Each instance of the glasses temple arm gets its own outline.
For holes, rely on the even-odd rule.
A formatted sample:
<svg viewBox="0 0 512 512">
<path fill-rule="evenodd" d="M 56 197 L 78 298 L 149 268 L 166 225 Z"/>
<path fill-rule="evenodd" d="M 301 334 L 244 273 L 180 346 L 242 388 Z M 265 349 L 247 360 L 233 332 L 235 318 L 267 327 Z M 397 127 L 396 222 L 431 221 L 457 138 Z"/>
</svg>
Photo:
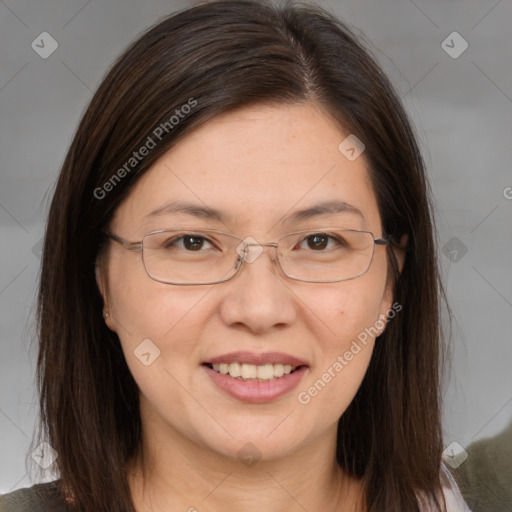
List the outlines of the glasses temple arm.
<svg viewBox="0 0 512 512">
<path fill-rule="evenodd" d="M 142 242 L 133 242 L 133 243 L 125 240 L 113 234 L 106 231 L 103 231 L 106 237 L 110 238 L 118 242 L 119 243 L 128 250 L 137 252 L 142 250 Z"/>
</svg>

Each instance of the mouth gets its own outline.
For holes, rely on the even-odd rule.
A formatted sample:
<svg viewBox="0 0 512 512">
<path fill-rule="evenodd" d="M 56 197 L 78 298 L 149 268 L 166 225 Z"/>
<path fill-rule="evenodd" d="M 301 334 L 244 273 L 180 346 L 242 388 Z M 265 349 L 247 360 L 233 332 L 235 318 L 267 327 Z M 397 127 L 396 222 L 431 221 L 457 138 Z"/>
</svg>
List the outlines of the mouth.
<svg viewBox="0 0 512 512">
<path fill-rule="evenodd" d="M 278 364 L 270 364 L 258 365 L 238 362 L 224 363 L 203 363 L 203 365 L 222 375 L 228 375 L 237 380 L 247 382 L 269 382 L 283 377 L 293 373 L 305 365 L 295 365 L 276 363 Z"/>
<path fill-rule="evenodd" d="M 245 352 L 236 352 L 209 359 L 201 364 L 214 386 L 228 395 L 240 401 L 250 403 L 260 403 L 271 402 L 289 393 L 297 386 L 309 369 L 309 365 L 304 361 L 284 353 L 272 353 L 260 354 Z"/>
</svg>

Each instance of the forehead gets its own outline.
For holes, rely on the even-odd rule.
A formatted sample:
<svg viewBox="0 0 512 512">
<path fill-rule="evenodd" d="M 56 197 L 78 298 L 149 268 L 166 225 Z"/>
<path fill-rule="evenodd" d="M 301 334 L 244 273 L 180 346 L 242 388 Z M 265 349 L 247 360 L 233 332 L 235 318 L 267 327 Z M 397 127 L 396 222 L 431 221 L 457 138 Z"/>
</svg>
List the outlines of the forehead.
<svg viewBox="0 0 512 512">
<path fill-rule="evenodd" d="M 348 208 L 338 208 L 338 218 L 351 219 L 354 228 L 379 231 L 380 221 L 377 205 L 363 155 L 352 162 L 337 148 L 349 134 L 338 126 L 333 119 L 316 105 L 305 103 L 291 106 L 254 106 L 219 115 L 187 135 L 165 154 L 142 176 L 113 217 L 117 227 L 125 232 L 143 234 L 150 228 L 156 229 L 165 228 L 169 224 L 192 219 L 188 213 L 167 208 L 168 203 L 185 203 L 197 205 L 198 219 L 205 221 L 208 215 L 201 215 L 200 210 L 217 210 L 223 218 L 207 220 L 227 229 L 254 229 L 263 232 L 278 228 L 298 210 L 305 210 L 320 203 L 332 202 L 345 203 Z M 305 220 L 307 216 L 296 215 L 296 220 Z M 362 216 L 354 213 L 355 208 L 361 212 Z"/>
</svg>

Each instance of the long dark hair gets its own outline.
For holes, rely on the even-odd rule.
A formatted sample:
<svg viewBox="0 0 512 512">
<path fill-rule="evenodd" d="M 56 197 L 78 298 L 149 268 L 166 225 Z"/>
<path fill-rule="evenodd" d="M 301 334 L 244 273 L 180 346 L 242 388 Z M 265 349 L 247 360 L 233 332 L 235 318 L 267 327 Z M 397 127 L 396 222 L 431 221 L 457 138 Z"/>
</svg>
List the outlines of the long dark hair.
<svg viewBox="0 0 512 512">
<path fill-rule="evenodd" d="M 408 252 L 401 274 L 393 251 L 388 246 L 389 278 L 393 280 L 394 300 L 403 307 L 378 339 L 367 373 L 352 403 L 339 420 L 336 458 L 343 469 L 363 481 L 368 512 L 418 512 L 417 490 L 439 504 L 442 443 L 441 412 L 441 380 L 445 357 L 445 343 L 440 318 L 440 299 L 446 297 L 439 277 L 433 209 L 424 164 L 411 125 L 396 94 L 369 47 L 347 25 L 320 7 L 287 2 L 277 6 L 262 0 L 224 1 L 201 4 L 163 19 L 134 42 L 113 65 L 96 92 L 79 125 L 60 172 L 47 219 L 37 309 L 39 344 L 36 381 L 40 398 L 40 419 L 37 443 L 46 439 L 58 454 L 55 464 L 60 491 L 70 496 L 77 510 L 118 512 L 134 510 L 124 467 L 141 450 L 141 426 L 137 386 L 125 361 L 117 335 L 106 326 L 102 316 L 103 301 L 95 279 L 95 264 L 104 244 L 102 230 L 138 179 L 179 139 L 221 113 L 256 103 L 274 105 L 315 102 L 365 144 L 365 155 L 384 230 L 398 242 L 405 233 L 408 237 Z M 155 146 L 142 158 L 136 160 L 132 153 L 150 142 Z"/>
</svg>

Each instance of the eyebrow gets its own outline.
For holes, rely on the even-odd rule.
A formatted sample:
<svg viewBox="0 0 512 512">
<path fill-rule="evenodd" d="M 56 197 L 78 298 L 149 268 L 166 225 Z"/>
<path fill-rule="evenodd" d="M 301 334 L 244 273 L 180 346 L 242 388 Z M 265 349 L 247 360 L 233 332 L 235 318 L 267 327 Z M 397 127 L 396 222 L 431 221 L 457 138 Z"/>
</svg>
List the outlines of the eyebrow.
<svg viewBox="0 0 512 512">
<path fill-rule="evenodd" d="M 324 215 L 346 213 L 358 216 L 364 221 L 367 221 L 360 209 L 346 202 L 338 200 L 330 200 L 330 201 L 319 203 L 310 207 L 296 211 L 287 215 L 281 219 L 282 225 L 305 220 Z M 172 201 L 152 211 L 145 216 L 145 220 L 160 216 L 171 214 L 183 214 L 207 220 L 219 220 L 224 223 L 229 217 L 223 212 L 219 210 L 198 204 L 181 201 Z"/>
</svg>

